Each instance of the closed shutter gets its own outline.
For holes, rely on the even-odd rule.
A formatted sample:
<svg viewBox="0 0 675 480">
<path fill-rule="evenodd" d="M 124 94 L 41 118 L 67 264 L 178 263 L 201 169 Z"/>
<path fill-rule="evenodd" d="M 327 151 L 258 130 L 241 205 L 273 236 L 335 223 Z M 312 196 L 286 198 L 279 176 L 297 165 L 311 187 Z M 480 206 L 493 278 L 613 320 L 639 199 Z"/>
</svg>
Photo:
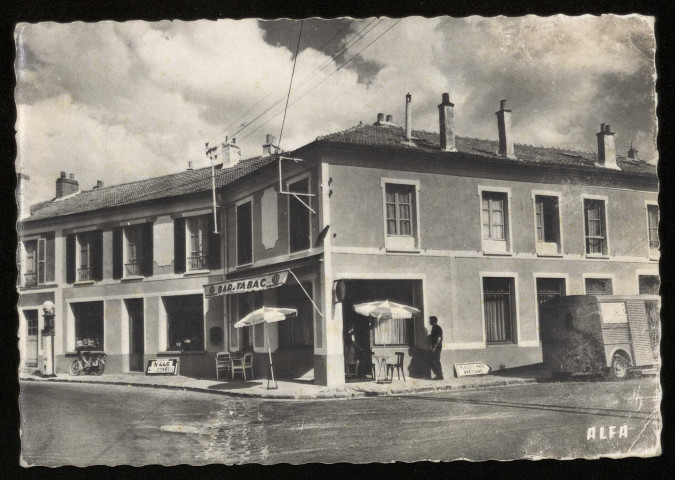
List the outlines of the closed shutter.
<svg viewBox="0 0 675 480">
<path fill-rule="evenodd" d="M 175 273 L 185 273 L 186 268 L 185 222 L 185 218 L 178 218 L 174 220 L 174 269 Z"/>
<path fill-rule="evenodd" d="M 145 223 L 142 226 L 141 242 L 142 241 L 141 259 L 142 263 L 142 274 L 145 276 L 153 276 L 153 223 Z"/>
<path fill-rule="evenodd" d="M 45 265 L 46 275 L 45 279 L 47 283 L 51 283 L 55 281 L 55 237 L 53 233 L 46 235 L 46 256 Z"/>
<path fill-rule="evenodd" d="M 214 234 L 214 218 L 210 214 L 209 219 L 208 242 L 209 240 L 208 248 L 209 260 L 208 258 L 209 265 L 209 269 L 219 269 L 221 266 L 221 234 Z"/>
<path fill-rule="evenodd" d="M 94 280 L 99 281 L 103 279 L 103 262 L 102 241 L 103 231 L 96 231 L 91 233 L 91 253 L 92 271 L 92 275 Z"/>
<path fill-rule="evenodd" d="M 114 279 L 121 279 L 123 276 L 124 261 L 123 256 L 123 227 L 118 227 L 113 229 L 112 250 L 112 270 Z"/>
<path fill-rule="evenodd" d="M 75 234 L 70 234 L 66 236 L 66 283 L 74 283 L 76 276 L 76 266 L 75 262 L 76 248 L 76 241 Z"/>
<path fill-rule="evenodd" d="M 38 284 L 45 284 L 45 267 L 46 245 L 46 239 L 40 238 L 38 240 L 37 263 L 37 280 Z"/>
</svg>

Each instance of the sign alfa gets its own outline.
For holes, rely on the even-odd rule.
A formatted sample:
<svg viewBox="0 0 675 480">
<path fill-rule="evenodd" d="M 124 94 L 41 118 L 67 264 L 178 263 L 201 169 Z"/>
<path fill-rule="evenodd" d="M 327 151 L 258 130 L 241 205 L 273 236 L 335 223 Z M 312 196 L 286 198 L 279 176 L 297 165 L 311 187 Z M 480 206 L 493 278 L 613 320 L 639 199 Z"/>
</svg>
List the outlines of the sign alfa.
<svg viewBox="0 0 675 480">
<path fill-rule="evenodd" d="M 454 364 L 456 372 L 458 377 L 470 376 L 479 375 L 484 375 L 488 373 L 492 368 L 483 363 L 477 362 L 473 362 L 471 363 L 464 363 Z"/>
<path fill-rule="evenodd" d="M 279 287 L 286 282 L 288 275 L 288 271 L 286 271 L 245 279 L 214 283 L 215 284 L 204 285 L 205 297 L 213 297 L 221 295 L 237 294 L 263 290 Z"/>
<path fill-rule="evenodd" d="M 146 371 L 146 375 L 178 375 L 178 368 L 179 358 L 168 358 L 166 359 L 153 359 L 149 360 L 147 366 Z"/>
</svg>

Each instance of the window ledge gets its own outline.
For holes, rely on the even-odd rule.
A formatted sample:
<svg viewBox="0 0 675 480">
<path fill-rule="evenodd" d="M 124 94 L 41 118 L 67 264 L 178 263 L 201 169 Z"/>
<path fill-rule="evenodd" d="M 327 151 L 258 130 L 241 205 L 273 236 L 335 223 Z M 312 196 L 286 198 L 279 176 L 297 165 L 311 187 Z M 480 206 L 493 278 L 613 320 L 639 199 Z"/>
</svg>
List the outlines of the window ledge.
<svg viewBox="0 0 675 480">
<path fill-rule="evenodd" d="M 482 251 L 483 255 L 488 256 L 513 256 L 513 252 L 493 251 Z"/>
<path fill-rule="evenodd" d="M 506 347 L 507 348 L 515 348 L 519 347 L 519 345 L 515 343 L 509 342 L 505 342 L 501 343 L 486 343 L 486 348 L 500 347 L 502 348 Z"/>
<path fill-rule="evenodd" d="M 545 257 L 562 258 L 564 255 L 561 253 L 550 253 L 538 252 L 535 254 L 539 257 Z"/>
<path fill-rule="evenodd" d="M 120 279 L 122 282 L 131 281 L 137 281 L 142 280 L 146 277 L 142 276 L 127 276 Z"/>
<path fill-rule="evenodd" d="M 250 262 L 250 263 L 238 265 L 235 266 L 235 270 L 241 270 L 249 268 L 253 266 L 253 262 Z"/>
<path fill-rule="evenodd" d="M 191 270 L 184 272 L 184 276 L 196 275 L 200 275 L 209 274 L 211 270 L 207 269 L 200 269 L 198 270 Z"/>
<path fill-rule="evenodd" d="M 93 280 L 88 280 L 84 281 L 78 281 L 74 282 L 74 285 L 91 285 L 95 284 L 95 281 Z"/>
<path fill-rule="evenodd" d="M 609 259 L 610 257 L 609 255 L 601 254 L 586 254 L 585 257 L 589 259 Z"/>
<path fill-rule="evenodd" d="M 387 247 L 385 249 L 387 253 L 412 253 L 417 254 L 421 253 L 421 249 L 415 248 L 408 249 L 402 248 L 397 248 Z"/>
<path fill-rule="evenodd" d="M 58 287 L 58 284 L 54 283 L 50 283 L 46 284 L 42 284 L 27 286 L 19 286 L 20 289 L 25 290 L 34 290 L 41 289 L 54 288 Z"/>
</svg>

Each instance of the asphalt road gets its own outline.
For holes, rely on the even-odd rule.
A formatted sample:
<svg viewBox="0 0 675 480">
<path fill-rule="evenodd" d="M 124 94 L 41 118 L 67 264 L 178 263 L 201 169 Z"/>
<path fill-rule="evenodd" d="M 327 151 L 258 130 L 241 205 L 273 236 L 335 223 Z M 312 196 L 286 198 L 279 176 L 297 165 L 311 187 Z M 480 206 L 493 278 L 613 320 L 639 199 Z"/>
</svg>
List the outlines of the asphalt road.
<svg viewBox="0 0 675 480">
<path fill-rule="evenodd" d="M 337 401 L 266 401 L 169 390 L 119 386 L 26 382 L 21 383 L 22 433 L 22 457 L 26 465 L 110 465 L 242 463 L 373 462 L 469 459 L 477 460 L 550 457 L 563 458 L 629 454 L 646 455 L 657 453 L 660 427 L 658 378 L 648 377 L 619 382 L 575 382 L 536 384 L 456 392 Z M 588 439 L 589 429 L 595 427 L 595 439 Z"/>
</svg>

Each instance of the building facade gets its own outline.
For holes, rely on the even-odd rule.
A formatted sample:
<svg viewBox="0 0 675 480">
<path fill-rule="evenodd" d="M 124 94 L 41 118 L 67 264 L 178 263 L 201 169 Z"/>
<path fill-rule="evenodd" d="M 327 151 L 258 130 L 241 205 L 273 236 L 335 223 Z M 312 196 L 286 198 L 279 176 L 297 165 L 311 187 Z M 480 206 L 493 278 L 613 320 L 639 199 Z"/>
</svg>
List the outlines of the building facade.
<svg viewBox="0 0 675 480">
<path fill-rule="evenodd" d="M 510 131 L 511 113 L 503 101 L 497 113 L 498 142 L 454 136 L 453 104 L 445 94 L 439 107 L 439 133 L 412 130 L 411 98 L 407 96 L 405 126 L 394 125 L 392 117 L 379 114 L 376 122 L 321 137 L 294 152 L 278 155 L 274 150 L 274 139 L 267 136 L 265 156 L 239 161 L 234 144 L 224 144 L 225 163 L 216 171 L 219 235 L 214 235 L 209 168 L 120 186 L 75 192 L 33 207 L 32 215 L 20 223 L 23 265 L 20 303 L 22 366 L 31 369 L 40 355 L 34 339 L 41 328 L 39 305 L 47 299 L 57 304 L 57 371 L 65 372 L 74 348 L 86 341 L 107 351 L 111 371 L 138 370 L 148 358 L 180 354 L 182 374 L 215 377 L 213 357 L 217 351 L 254 351 L 257 376 L 265 375 L 267 350 L 272 350 L 279 376 L 314 378 L 316 383 L 331 385 L 344 383 L 344 333 L 353 329 L 362 348 L 380 353 L 404 352 L 405 372 L 412 377 L 429 376 L 428 316 L 436 315 L 444 332 L 442 362 L 446 377 L 452 375 L 454 362 L 483 361 L 495 370 L 541 363 L 538 304 L 557 295 L 658 293 L 658 184 L 655 167 L 639 159 L 632 147 L 626 157 L 616 155 L 615 133 L 604 123 L 597 134 L 598 151 L 592 153 L 515 144 Z M 409 320 L 371 321 L 354 313 L 354 304 L 385 299 L 416 307 L 422 314 Z M 277 324 L 234 329 L 234 322 L 262 305 L 297 308 L 298 315 Z M 208 295 L 210 285 L 226 282 L 241 285 L 237 293 Z M 283 278 L 273 288 L 255 289 L 256 279 Z"/>
</svg>

